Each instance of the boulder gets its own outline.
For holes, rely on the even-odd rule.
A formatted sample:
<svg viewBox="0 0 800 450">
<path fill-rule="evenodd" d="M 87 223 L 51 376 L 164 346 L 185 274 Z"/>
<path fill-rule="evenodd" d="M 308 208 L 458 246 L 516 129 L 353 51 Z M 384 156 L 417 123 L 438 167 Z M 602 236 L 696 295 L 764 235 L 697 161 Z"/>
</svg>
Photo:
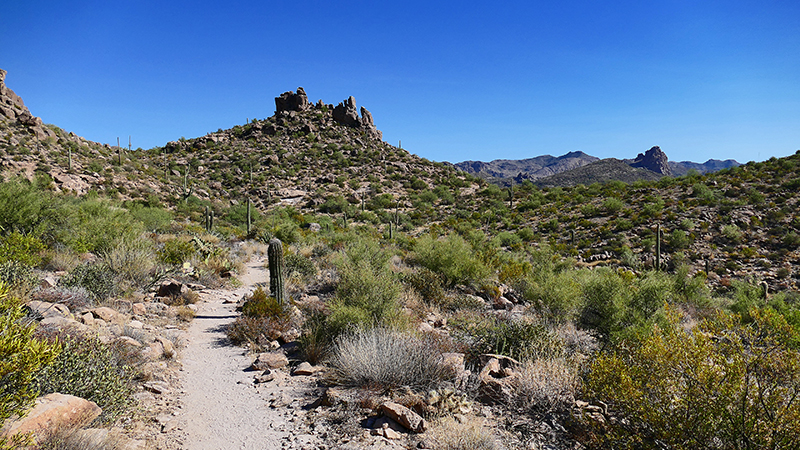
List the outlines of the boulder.
<svg viewBox="0 0 800 450">
<path fill-rule="evenodd" d="M 422 433 L 426 431 L 427 427 L 426 421 L 420 416 L 409 408 L 394 402 L 385 402 L 380 407 L 383 414 L 389 417 L 411 431 L 418 433 Z"/>
<path fill-rule="evenodd" d="M 281 352 L 267 352 L 265 353 L 260 353 L 251 365 L 251 369 L 262 371 L 268 369 L 276 369 L 286 367 L 289 362 L 285 354 Z"/>
<path fill-rule="evenodd" d="M 188 291 L 188 287 L 182 283 L 173 279 L 165 280 L 159 287 L 156 294 L 157 297 L 175 297 L 180 295 Z"/>
<path fill-rule="evenodd" d="M 306 109 L 310 106 L 307 95 L 302 87 L 298 87 L 297 92 L 288 91 L 275 98 L 276 109 L 276 113 L 283 111 L 302 111 Z"/>
<path fill-rule="evenodd" d="M 132 306 L 132 312 L 133 314 L 138 316 L 142 316 L 146 314 L 146 307 L 144 303 L 133 303 Z"/>
<path fill-rule="evenodd" d="M 54 304 L 49 302 L 33 300 L 25 304 L 33 315 L 43 318 L 56 317 L 72 318 L 68 306 L 61 304 Z"/>
<path fill-rule="evenodd" d="M 111 323 L 115 322 L 120 316 L 118 312 L 111 308 L 107 307 L 98 307 L 91 310 L 92 314 L 97 318 L 101 319 L 106 322 Z"/>
<path fill-rule="evenodd" d="M 6 423 L 2 430 L 2 435 L 11 436 L 16 434 L 33 432 L 36 437 L 41 437 L 61 427 L 71 427 L 80 428 L 87 425 L 100 415 L 102 411 L 95 403 L 75 396 L 58 393 L 52 393 L 37 399 L 33 408 L 23 417 Z"/>
<path fill-rule="evenodd" d="M 312 375 L 316 373 L 317 369 L 307 362 L 303 362 L 295 367 L 291 374 L 298 376 L 307 376 Z"/>
</svg>

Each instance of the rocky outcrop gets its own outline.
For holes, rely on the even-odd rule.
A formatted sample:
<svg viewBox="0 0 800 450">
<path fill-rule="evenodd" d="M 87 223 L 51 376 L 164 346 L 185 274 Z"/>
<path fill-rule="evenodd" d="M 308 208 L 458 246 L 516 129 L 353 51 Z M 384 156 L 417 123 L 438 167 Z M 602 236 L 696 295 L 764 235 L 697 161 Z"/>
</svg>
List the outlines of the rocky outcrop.
<svg viewBox="0 0 800 450">
<path fill-rule="evenodd" d="M 355 100 L 353 96 L 350 96 L 347 100 L 338 104 L 333 111 L 333 118 L 339 123 L 347 126 L 354 127 L 360 125 L 358 113 Z"/>
<path fill-rule="evenodd" d="M 41 138 L 55 135 L 52 131 L 44 127 L 41 119 L 32 115 L 21 98 L 12 90 L 5 85 L 5 78 L 8 72 L 0 68 L 0 120 L 7 120 L 13 122 L 17 122 L 27 127 L 31 127 L 36 135 Z"/>
<path fill-rule="evenodd" d="M 382 139 L 382 133 L 375 127 L 372 114 L 365 108 L 361 106 L 361 118 L 359 115 L 354 96 L 350 96 L 347 100 L 340 103 L 333 109 L 333 117 L 335 121 L 343 125 L 355 128 L 362 128 L 369 134 L 374 136 L 378 139 Z"/>
<path fill-rule="evenodd" d="M 303 111 L 309 108 L 310 104 L 307 95 L 302 87 L 298 87 L 297 92 L 288 91 L 275 98 L 276 108 L 276 113 L 283 111 Z"/>
<path fill-rule="evenodd" d="M 82 427 L 90 423 L 99 416 L 102 411 L 95 403 L 75 396 L 58 393 L 52 393 L 37 399 L 34 407 L 23 417 L 5 424 L 0 435 L 7 436 L 32 432 L 39 438 L 46 436 L 48 433 L 64 427 Z"/>
<path fill-rule="evenodd" d="M 643 154 L 639 153 L 633 161 L 629 163 L 632 167 L 640 167 L 667 176 L 671 176 L 672 174 L 667 155 L 661 150 L 659 146 L 654 146 Z"/>
</svg>

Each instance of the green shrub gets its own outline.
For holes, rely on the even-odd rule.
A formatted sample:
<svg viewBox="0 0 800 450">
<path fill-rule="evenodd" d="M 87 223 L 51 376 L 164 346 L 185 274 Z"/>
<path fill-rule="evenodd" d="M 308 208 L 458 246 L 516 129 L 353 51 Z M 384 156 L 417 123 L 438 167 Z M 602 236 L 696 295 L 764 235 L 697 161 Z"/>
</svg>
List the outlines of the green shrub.
<svg viewBox="0 0 800 450">
<path fill-rule="evenodd" d="M 542 324 L 521 320 L 514 320 L 486 319 L 476 322 L 456 322 L 456 339 L 464 344 L 467 349 L 467 360 L 471 363 L 477 363 L 479 356 L 483 354 L 498 354 L 508 356 L 520 360 L 531 360 L 541 357 L 548 357 L 557 356 L 563 353 L 563 345 L 558 337 Z"/>
<path fill-rule="evenodd" d="M 163 247 L 158 250 L 157 253 L 158 259 L 165 264 L 174 265 L 180 265 L 190 260 L 193 256 L 197 254 L 197 250 L 193 242 L 184 239 L 176 238 L 164 242 Z"/>
<path fill-rule="evenodd" d="M 43 192 L 26 180 L 20 181 L 11 181 L 0 183 L 0 230 L 9 233 L 14 231 L 25 234 L 41 235 L 52 230 L 58 222 L 57 205 L 50 194 Z"/>
<path fill-rule="evenodd" d="M 430 343 L 415 337 L 384 328 L 377 327 L 366 330 L 358 330 L 341 336 L 336 340 L 330 362 L 333 379 L 340 384 L 384 390 L 404 386 L 421 389 L 432 387 L 454 375 L 450 369 L 442 364 L 442 354 L 432 349 Z"/>
<path fill-rule="evenodd" d="M 650 335 L 616 352 L 601 355 L 594 361 L 587 379 L 587 393 L 593 398 L 607 403 L 618 420 L 598 426 L 596 448 L 685 449 L 707 448 L 726 449 L 756 448 L 793 449 L 800 446 L 800 386 L 798 379 L 800 368 L 799 334 L 779 315 L 772 312 L 751 312 L 753 322 L 743 326 L 735 316 L 724 316 L 704 321 L 688 333 L 681 324 L 679 315 L 672 310 L 666 326 L 656 327 Z"/>
<path fill-rule="evenodd" d="M 380 325 L 391 326 L 399 316 L 399 297 L 401 285 L 388 267 L 388 254 L 382 250 L 373 241 L 362 241 L 350 245 L 347 250 L 336 263 L 339 275 L 339 282 L 336 288 L 336 294 L 331 306 L 331 313 L 328 324 L 334 329 L 334 336 L 352 327 L 370 327 Z"/>
<path fill-rule="evenodd" d="M 15 231 L 5 236 L 0 238 L 0 264 L 13 260 L 18 261 L 26 265 L 34 267 L 38 266 L 42 261 L 41 252 L 46 248 L 42 241 L 34 236 L 30 235 L 25 235 Z"/>
<path fill-rule="evenodd" d="M 56 344 L 51 344 L 34 337 L 34 325 L 24 320 L 25 312 L 21 301 L 9 295 L 9 288 L 0 282 L 0 423 L 11 417 L 21 415 L 31 406 L 39 391 L 32 382 L 34 374 L 42 366 L 50 363 L 58 354 L 61 348 Z M 14 438 L 0 437 L 0 449 L 21 448 L 25 435 Z"/>
<path fill-rule="evenodd" d="M 118 293 L 118 287 L 115 281 L 114 273 L 105 263 L 87 263 L 79 266 L 60 280 L 60 284 L 66 287 L 79 287 L 83 288 L 91 294 L 95 301 L 100 302 L 112 297 Z"/>
<path fill-rule="evenodd" d="M 403 276 L 403 282 L 420 295 L 424 301 L 428 302 L 435 305 L 442 305 L 445 299 L 445 292 L 443 286 L 443 281 L 442 276 L 426 268 L 421 268 L 414 272 L 408 273 Z"/>
<path fill-rule="evenodd" d="M 242 307 L 242 315 L 249 317 L 287 317 L 289 312 L 273 297 L 269 297 L 260 285 L 254 291 L 245 301 Z"/>
<path fill-rule="evenodd" d="M 153 273 L 156 269 L 156 260 L 152 245 L 149 241 L 140 239 L 130 242 L 122 241 L 112 249 L 103 255 L 103 261 L 113 274 L 121 289 L 137 289 L 146 288 L 160 280 L 154 280 Z"/>
<path fill-rule="evenodd" d="M 312 260 L 298 253 L 289 252 L 284 255 L 284 261 L 286 273 L 290 278 L 293 273 L 298 273 L 302 279 L 309 279 L 316 275 L 317 270 Z"/>
<path fill-rule="evenodd" d="M 135 390 L 133 381 L 137 371 L 131 364 L 130 355 L 117 351 L 111 346 L 102 342 L 99 338 L 80 334 L 70 334 L 64 331 L 45 330 L 41 333 L 53 342 L 60 342 L 64 349 L 53 362 L 42 367 L 35 375 L 34 386 L 43 394 L 55 392 L 77 396 L 95 402 L 103 411 L 99 418 L 101 422 L 110 423 L 129 412 L 134 403 L 133 394 Z"/>
<path fill-rule="evenodd" d="M 132 215 L 126 210 L 118 207 L 107 200 L 90 199 L 88 200 L 74 200 L 63 206 L 61 210 L 68 218 L 68 225 L 60 229 L 58 233 L 58 240 L 65 243 L 78 252 L 90 252 L 103 253 L 111 250 L 122 241 L 129 242 L 136 240 L 144 230 L 142 223 L 134 219 Z"/>
<path fill-rule="evenodd" d="M 4 263 L 0 263 L 0 283 L 7 285 L 9 289 L 15 296 L 26 297 L 38 281 L 38 278 L 34 272 L 32 267 L 19 261 L 11 260 Z"/>
<path fill-rule="evenodd" d="M 419 238 L 414 247 L 415 254 L 414 258 L 420 265 L 440 274 L 445 278 L 446 284 L 453 286 L 459 284 L 478 285 L 489 276 L 489 268 L 480 260 L 470 244 L 457 234 L 452 234 L 442 239 L 436 239 L 428 235 Z"/>
</svg>

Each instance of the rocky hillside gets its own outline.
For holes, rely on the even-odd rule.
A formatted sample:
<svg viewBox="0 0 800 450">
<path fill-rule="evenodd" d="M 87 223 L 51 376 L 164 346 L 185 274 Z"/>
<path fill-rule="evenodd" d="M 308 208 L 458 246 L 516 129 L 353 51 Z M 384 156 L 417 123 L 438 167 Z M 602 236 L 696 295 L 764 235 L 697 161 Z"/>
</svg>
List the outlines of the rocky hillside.
<svg viewBox="0 0 800 450">
<path fill-rule="evenodd" d="M 679 162 L 669 161 L 670 170 L 674 176 L 683 176 L 688 174 L 692 169 L 700 174 L 710 173 L 729 168 L 740 166 L 740 163 L 732 159 L 722 160 L 710 159 L 703 163 L 696 163 L 688 161 L 683 161 Z"/>
<path fill-rule="evenodd" d="M 629 183 L 640 180 L 647 180 L 654 181 L 665 176 L 642 167 L 635 167 L 624 161 L 613 158 L 606 158 L 569 171 L 562 172 L 552 176 L 536 180 L 535 184 L 540 187 L 573 186 L 580 184 L 587 185 L 594 183 L 605 183 L 611 181 L 620 181 Z M 525 180 L 524 176 L 515 178 L 515 182 L 521 182 Z"/>
<path fill-rule="evenodd" d="M 332 199 L 337 203 L 330 208 L 340 213 L 348 204 L 359 204 L 364 199 L 381 196 L 383 204 L 401 198 L 408 199 L 410 190 L 431 189 L 440 183 L 469 189 L 471 183 L 451 165 L 435 163 L 383 142 L 370 112 L 363 107 L 358 110 L 353 96 L 335 106 L 321 101 L 311 104 L 303 88 L 282 94 L 275 99 L 275 113 L 270 117 L 191 139 L 182 139 L 148 150 L 134 150 L 91 142 L 52 125 L 46 125 L 27 110 L 22 100 L 0 80 L 0 156 L 3 165 L 0 171 L 5 179 L 20 175 L 30 179 L 43 176 L 54 190 L 83 195 L 90 191 L 124 199 L 156 201 L 172 204 L 192 198 L 226 204 L 236 204 L 248 198 L 262 211 L 275 203 L 313 209 Z M 400 211 L 408 206 L 400 202 Z"/>
</svg>

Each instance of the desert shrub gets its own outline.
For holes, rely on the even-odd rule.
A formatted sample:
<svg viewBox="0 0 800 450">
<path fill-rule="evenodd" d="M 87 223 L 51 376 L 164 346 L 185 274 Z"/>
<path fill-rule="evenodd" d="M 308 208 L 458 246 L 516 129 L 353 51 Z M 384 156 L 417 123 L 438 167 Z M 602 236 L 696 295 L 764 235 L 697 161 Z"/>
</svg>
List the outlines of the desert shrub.
<svg viewBox="0 0 800 450">
<path fill-rule="evenodd" d="M 513 285 L 515 289 L 523 294 L 524 299 L 528 302 L 543 316 L 549 321 L 559 323 L 571 320 L 576 317 L 582 306 L 580 271 L 558 271 L 550 267 L 546 268 L 535 266 L 529 275 Z"/>
<path fill-rule="evenodd" d="M 662 448 L 685 449 L 707 448 L 726 449 L 757 448 L 791 449 L 800 447 L 800 403 L 795 401 L 800 395 L 800 352 L 798 346 L 800 335 L 777 313 L 752 311 L 753 322 L 743 326 L 736 316 L 722 315 L 713 320 L 706 320 L 688 332 L 680 325 L 680 315 L 671 310 L 666 327 L 656 327 L 650 335 L 616 352 L 600 355 L 593 363 L 586 383 L 589 396 L 607 403 L 618 420 L 603 425 L 596 436 L 596 448 Z"/>
<path fill-rule="evenodd" d="M 288 310 L 274 297 L 269 297 L 263 288 L 258 286 L 250 296 L 246 298 L 242 308 L 242 315 L 249 317 L 288 317 Z"/>
<path fill-rule="evenodd" d="M 153 273 L 156 268 L 155 254 L 150 242 L 141 239 L 131 242 L 122 241 L 112 249 L 103 255 L 103 261 L 114 275 L 115 279 L 123 289 L 133 288 L 138 289 L 149 287 L 154 283 Z"/>
<path fill-rule="evenodd" d="M 402 278 L 403 282 L 416 292 L 426 301 L 435 305 L 442 305 L 445 299 L 445 292 L 443 286 L 443 281 L 442 276 L 426 268 L 420 268 L 417 271 L 405 274 Z"/>
<path fill-rule="evenodd" d="M 259 350 L 268 347 L 269 343 L 280 338 L 292 325 L 289 310 L 282 305 L 273 297 L 269 297 L 262 288 L 258 287 L 250 296 L 246 298 L 242 308 L 242 314 L 227 328 L 227 336 L 235 345 L 247 344 L 253 349 Z"/>
<path fill-rule="evenodd" d="M 686 232 L 680 229 L 675 229 L 669 236 L 668 240 L 668 244 L 672 249 L 677 250 L 684 249 L 688 247 L 691 243 L 691 239 L 686 233 Z"/>
<path fill-rule="evenodd" d="M 101 436 L 77 428 L 69 427 L 60 427 L 45 434 L 37 443 L 37 450 L 124 450 L 131 447 L 129 441 L 119 432 L 115 430 L 105 435 Z"/>
<path fill-rule="evenodd" d="M 476 418 L 471 418 L 463 420 L 458 420 L 452 417 L 443 417 L 435 422 L 432 426 L 430 432 L 431 436 L 437 445 L 435 448 L 445 450 L 493 450 L 503 448 L 499 443 L 493 432 Z"/>
<path fill-rule="evenodd" d="M 0 282 L 0 423 L 13 416 L 22 415 L 33 403 L 38 391 L 32 382 L 34 374 L 42 366 L 50 363 L 57 355 L 60 350 L 58 345 L 34 338 L 35 325 L 24 321 L 25 311 L 20 300 L 9 295 L 9 288 Z M 0 437 L 0 449 L 19 448 L 26 436 L 19 436 L 15 438 Z"/>
<path fill-rule="evenodd" d="M 343 385 L 385 389 L 407 386 L 414 388 L 427 388 L 435 385 L 453 375 L 451 370 L 442 364 L 442 357 L 440 353 L 432 351 L 428 343 L 418 338 L 382 327 L 376 327 L 366 330 L 360 329 L 340 336 L 335 342 L 330 362 L 333 380 Z"/>
<path fill-rule="evenodd" d="M 516 375 L 511 382 L 511 387 L 513 394 L 511 398 L 515 406 L 536 419 L 540 420 L 554 413 L 562 414 L 570 411 L 574 405 L 577 392 L 580 386 L 580 369 L 575 361 L 562 356 L 553 358 L 544 357 L 526 361 L 516 371 Z"/>
<path fill-rule="evenodd" d="M 141 222 L 145 230 L 153 232 L 167 230 L 173 220 L 173 215 L 170 211 L 157 207 L 136 207 L 129 210 L 133 218 L 138 221 Z"/>
<path fill-rule="evenodd" d="M 4 283 L 14 295 L 22 297 L 27 297 L 33 287 L 37 283 L 38 278 L 35 274 L 32 267 L 19 261 L 11 260 L 4 263 L 0 263 L 0 283 Z"/>
<path fill-rule="evenodd" d="M 609 214 L 615 214 L 619 212 L 623 208 L 624 204 L 620 199 L 613 197 L 604 200 L 603 205 L 603 209 Z"/>
<path fill-rule="evenodd" d="M 284 332 L 288 331 L 291 325 L 288 319 L 268 316 L 258 316 L 254 317 L 240 316 L 227 328 L 226 332 L 227 336 L 234 344 L 239 345 L 247 344 L 253 351 L 262 351 L 269 347 L 269 343 L 280 338 Z"/>
<path fill-rule="evenodd" d="M 197 249 L 193 243 L 186 239 L 176 238 L 164 242 L 163 246 L 157 252 L 158 259 L 165 264 L 174 265 L 180 265 L 189 260 L 197 253 Z"/>
<path fill-rule="evenodd" d="M 298 253 L 289 252 L 284 255 L 284 261 L 286 274 L 291 277 L 293 273 L 297 273 L 303 279 L 309 279 L 315 275 L 317 271 L 315 266 L 312 260 Z"/>
<path fill-rule="evenodd" d="M 336 335 L 351 327 L 370 327 L 378 325 L 391 326 L 399 317 L 399 297 L 401 286 L 388 266 L 389 255 L 378 247 L 376 243 L 369 241 L 362 241 L 350 245 L 338 260 L 336 264 L 339 276 L 339 282 L 336 288 L 336 294 L 331 304 L 331 312 L 328 322 Z"/>
<path fill-rule="evenodd" d="M 489 269 L 480 259 L 470 244 L 457 234 L 452 234 L 442 239 L 436 239 L 428 234 L 418 239 L 414 248 L 415 253 L 414 260 L 422 266 L 442 275 L 448 285 L 453 286 L 458 284 L 479 285 L 490 273 Z"/>
<path fill-rule="evenodd" d="M 35 235 L 48 234 L 58 221 L 56 204 L 51 195 L 39 189 L 26 180 L 20 181 L 11 181 L 0 183 L 0 228 L 6 232 L 17 232 L 25 234 L 33 233 Z"/>
<path fill-rule="evenodd" d="M 59 230 L 59 241 L 65 243 L 77 252 L 90 252 L 103 253 L 112 250 L 114 246 L 123 241 L 129 242 L 137 239 L 144 230 L 142 223 L 134 219 L 132 215 L 125 209 L 117 207 L 108 201 L 97 199 L 74 200 L 69 204 L 64 205 L 61 210 L 68 215 L 68 225 Z"/>
<path fill-rule="evenodd" d="M 117 294 L 118 290 L 114 275 L 111 269 L 105 263 L 88 263 L 79 266 L 60 280 L 60 284 L 66 287 L 79 287 L 84 289 L 90 293 L 95 301 L 103 301 Z"/>
<path fill-rule="evenodd" d="M 520 360 L 536 359 L 541 356 L 549 356 L 562 354 L 563 345 L 560 339 L 546 327 L 542 324 L 527 320 L 504 320 L 493 318 L 472 322 L 461 322 L 455 321 L 452 326 L 456 328 L 455 339 L 461 342 L 466 349 L 467 362 L 476 364 L 481 354 L 498 354 L 508 356 Z"/>
<path fill-rule="evenodd" d="M 327 317 L 323 312 L 313 310 L 306 312 L 306 316 L 303 324 L 301 335 L 298 340 L 303 359 L 313 364 L 317 364 L 327 359 L 330 354 L 332 341 L 331 332 L 327 324 Z"/>
<path fill-rule="evenodd" d="M 730 242 L 735 243 L 740 243 L 743 237 L 743 233 L 739 227 L 733 224 L 721 226 L 721 232 L 722 236 Z"/>
<path fill-rule="evenodd" d="M 0 264 L 10 261 L 18 261 L 26 265 L 34 267 L 38 266 L 42 262 L 41 252 L 46 248 L 40 239 L 31 235 L 25 235 L 15 231 L 3 237 L 0 237 Z"/>
<path fill-rule="evenodd" d="M 103 411 L 98 419 L 102 422 L 110 423 L 122 416 L 130 410 L 134 403 L 132 395 L 135 391 L 133 381 L 138 371 L 130 363 L 131 354 L 116 352 L 114 347 L 101 341 L 98 337 L 56 330 L 40 330 L 41 335 L 52 342 L 60 342 L 64 349 L 53 362 L 42 367 L 35 375 L 34 385 L 43 394 L 55 392 L 77 396 L 95 402 Z"/>
</svg>

